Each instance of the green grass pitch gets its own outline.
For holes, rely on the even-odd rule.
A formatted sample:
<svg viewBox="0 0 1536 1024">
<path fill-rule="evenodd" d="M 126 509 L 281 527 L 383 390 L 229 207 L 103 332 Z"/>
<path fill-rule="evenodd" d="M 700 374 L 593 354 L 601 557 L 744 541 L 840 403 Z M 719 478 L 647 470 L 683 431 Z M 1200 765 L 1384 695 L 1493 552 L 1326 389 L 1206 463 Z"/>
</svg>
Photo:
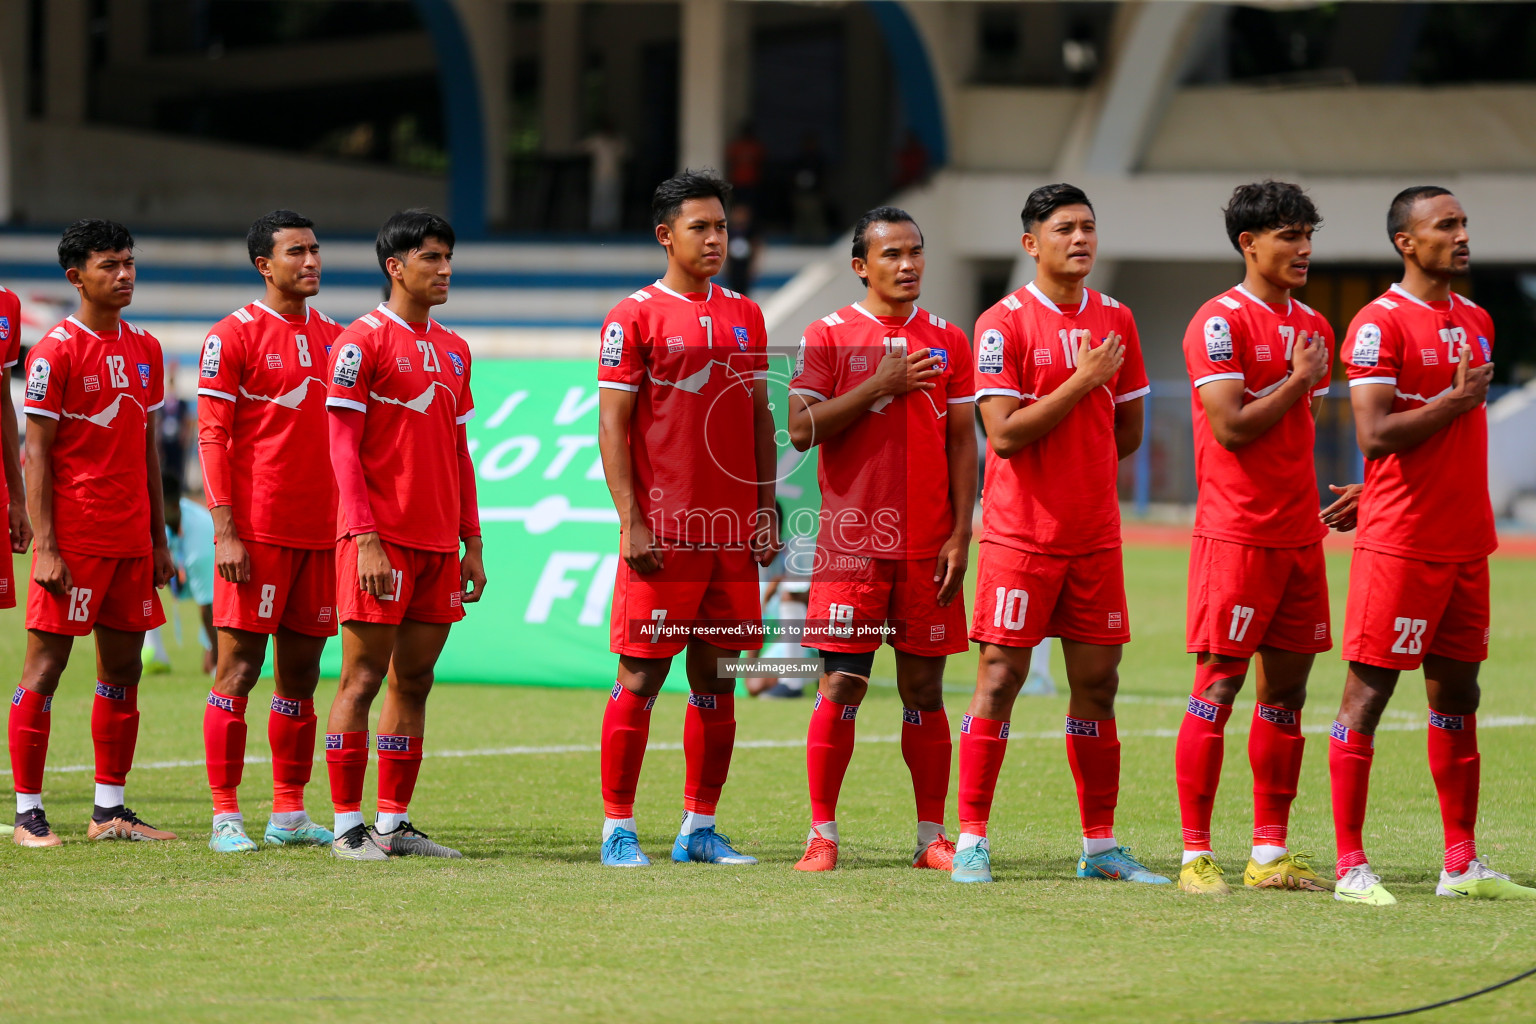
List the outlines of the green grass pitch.
<svg viewBox="0 0 1536 1024">
<path fill-rule="evenodd" d="M 1441 826 L 1424 754 L 1422 685 L 1408 676 L 1379 736 L 1367 844 L 1401 905 L 1380 909 L 1341 905 L 1322 895 L 1240 891 L 1226 900 L 1072 877 L 1079 832 L 1060 730 L 1066 698 L 1021 700 L 991 826 L 997 884 L 959 887 L 937 873 L 911 871 L 912 798 L 897 744 L 901 713 L 892 685 L 871 689 L 839 816 L 845 846 L 839 871 L 809 878 L 791 871 L 808 823 L 801 743 L 810 702 L 738 702 L 740 740 L 720 825 L 763 864 L 751 869 L 675 866 L 665 859 L 680 808 L 682 699 L 668 695 L 658 704 L 638 808 L 642 842 L 657 864 L 646 871 L 605 871 L 597 865 L 599 692 L 443 685 L 433 698 L 427 760 L 412 811 L 422 828 L 466 852 L 465 860 L 345 865 L 314 849 L 215 857 L 205 847 L 209 809 L 202 767 L 200 728 L 206 682 L 194 672 L 195 649 L 181 649 L 176 674 L 144 681 L 142 731 L 128 801 L 150 821 L 183 834 L 179 843 L 87 845 L 83 837 L 92 795 L 89 771 L 49 771 L 46 804 L 67 845 L 42 852 L 0 847 L 0 1019 L 512 1021 L 874 1020 L 1205 1021 L 1277 1020 L 1387 1011 L 1467 991 L 1536 964 L 1536 907 L 1436 899 Z M 1193 666 L 1183 649 L 1184 551 L 1135 548 L 1126 552 L 1133 632 L 1122 673 L 1124 775 L 1117 834 L 1152 866 L 1173 872 L 1179 851 L 1172 748 Z M 1481 850 L 1519 881 L 1536 879 L 1531 746 L 1536 739 L 1536 561 L 1495 560 L 1493 657 L 1484 673 Z M 1311 730 L 1291 842 L 1332 863 L 1325 734 L 1339 695 L 1343 666 L 1334 654 L 1319 658 L 1304 724 Z M 1250 807 L 1243 704 L 1234 718 L 1215 826 L 1217 857 L 1234 879 L 1246 861 Z M 81 645 L 54 705 L 52 767 L 88 765 L 91 657 Z M 1536 980 L 1419 1018 L 1428 1022 L 1536 1020 Z M 257 835 L 269 809 L 269 768 L 247 767 L 244 810 Z M 22 649 L 20 613 L 1 616 L 0 662 L 15 679 Z M 951 659 L 951 721 L 957 729 L 975 665 L 965 656 Z M 266 756 L 264 687 L 252 702 L 250 756 Z M 308 803 L 317 820 L 330 823 L 324 767 L 318 764 Z M 1342 622 L 1346 561 L 1331 559 L 1336 626 Z M 321 683 L 322 722 L 332 684 Z"/>
</svg>

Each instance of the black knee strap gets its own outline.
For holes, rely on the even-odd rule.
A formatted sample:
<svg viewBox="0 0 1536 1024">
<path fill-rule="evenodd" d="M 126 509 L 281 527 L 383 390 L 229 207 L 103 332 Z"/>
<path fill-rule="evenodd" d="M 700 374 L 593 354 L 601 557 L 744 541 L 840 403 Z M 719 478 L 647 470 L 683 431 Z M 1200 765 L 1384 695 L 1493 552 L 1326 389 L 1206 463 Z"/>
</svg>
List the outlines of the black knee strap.
<svg viewBox="0 0 1536 1024">
<path fill-rule="evenodd" d="M 817 649 L 817 653 L 824 663 L 824 670 L 827 674 L 840 673 L 868 680 L 870 676 L 875 655 L 874 651 L 855 653 L 821 650 Z"/>
</svg>

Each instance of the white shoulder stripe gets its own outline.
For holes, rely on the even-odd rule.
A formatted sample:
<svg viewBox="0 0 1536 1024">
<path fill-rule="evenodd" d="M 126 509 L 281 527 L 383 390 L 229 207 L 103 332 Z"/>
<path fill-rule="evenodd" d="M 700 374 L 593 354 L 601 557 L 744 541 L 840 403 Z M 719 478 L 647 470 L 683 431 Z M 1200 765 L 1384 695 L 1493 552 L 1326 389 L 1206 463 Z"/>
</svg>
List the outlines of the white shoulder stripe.
<svg viewBox="0 0 1536 1024">
<path fill-rule="evenodd" d="M 1397 308 L 1397 303 L 1383 296 L 1374 300 L 1374 304 L 1380 305 L 1384 308 L 1389 310 Z"/>
<path fill-rule="evenodd" d="M 235 310 L 233 314 L 237 319 L 244 323 L 252 323 L 254 319 L 253 315 L 243 308 Z"/>
<path fill-rule="evenodd" d="M 651 294 L 647 291 L 642 289 L 630 294 L 629 298 L 638 302 L 642 302 L 651 298 Z"/>
<path fill-rule="evenodd" d="M 69 335 L 67 331 L 64 327 L 60 326 L 49 333 L 48 336 L 60 341 L 68 340 Z"/>
<path fill-rule="evenodd" d="M 1453 300 L 1457 300 L 1462 304 L 1471 308 L 1479 308 L 1476 303 L 1464 296 L 1457 293 L 1452 293 L 1453 297 Z"/>
<path fill-rule="evenodd" d="M 1216 300 L 1221 304 L 1233 310 L 1240 308 L 1241 304 L 1239 301 L 1228 296 L 1222 295 Z"/>
<path fill-rule="evenodd" d="M 1099 294 L 1102 304 L 1109 308 L 1118 308 L 1122 305 L 1117 300 L 1101 292 Z"/>
<path fill-rule="evenodd" d="M 375 328 L 378 328 L 382 326 L 382 321 L 370 314 L 364 314 L 361 318 L 364 322 Z"/>
<path fill-rule="evenodd" d="M 835 326 L 844 323 L 843 319 L 835 312 L 822 318 L 822 321 L 829 326 Z"/>
<path fill-rule="evenodd" d="M 1021 308 L 1022 304 L 1018 298 L 1011 294 L 1004 297 L 1002 302 L 1005 307 L 1011 310 L 1017 310 Z"/>
<path fill-rule="evenodd" d="M 1293 300 L 1298 307 L 1306 313 L 1312 315 L 1316 315 L 1315 310 L 1299 300 Z"/>
<path fill-rule="evenodd" d="M 319 310 L 313 310 L 320 318 L 324 322 L 332 325 L 336 325 L 336 321 Z"/>
</svg>

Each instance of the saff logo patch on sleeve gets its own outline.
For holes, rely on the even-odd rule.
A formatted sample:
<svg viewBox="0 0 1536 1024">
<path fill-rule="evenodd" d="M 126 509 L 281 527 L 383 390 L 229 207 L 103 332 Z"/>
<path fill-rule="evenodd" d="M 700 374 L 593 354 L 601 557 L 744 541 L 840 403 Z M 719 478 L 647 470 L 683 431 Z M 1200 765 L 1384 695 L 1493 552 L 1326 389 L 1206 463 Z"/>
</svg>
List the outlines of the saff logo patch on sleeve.
<svg viewBox="0 0 1536 1024">
<path fill-rule="evenodd" d="M 736 342 L 740 351 L 746 352 L 749 342 L 749 335 L 747 329 L 741 326 L 735 326 L 733 329 Z"/>
<path fill-rule="evenodd" d="M 362 354 L 359 346 L 354 343 L 349 343 L 343 347 L 337 359 L 333 374 L 333 382 L 337 385 L 345 387 L 352 387 L 356 385 L 360 368 Z"/>
<path fill-rule="evenodd" d="M 213 378 L 218 376 L 221 360 L 222 341 L 217 335 L 209 335 L 205 342 L 202 356 L 200 373 L 203 378 Z"/>
<path fill-rule="evenodd" d="M 1000 374 L 1003 369 L 1003 360 L 1004 338 L 1000 331 L 992 328 L 983 333 L 979 341 L 976 368 L 978 372 L 988 374 Z"/>
<path fill-rule="evenodd" d="M 617 367 L 621 362 L 625 338 L 623 327 L 617 322 L 611 322 L 606 327 L 603 336 L 600 357 L 600 365 L 607 367 Z"/>
<path fill-rule="evenodd" d="M 28 401 L 41 401 L 46 397 L 51 373 L 51 366 L 46 358 L 38 357 L 33 362 L 29 372 L 25 396 Z"/>
<path fill-rule="evenodd" d="M 1204 327 L 1204 337 L 1208 358 L 1213 361 L 1228 361 L 1233 358 L 1234 350 L 1230 325 L 1223 317 L 1213 316 L 1206 321 Z"/>
<path fill-rule="evenodd" d="M 805 360 L 807 344 L 806 338 L 802 336 L 798 344 L 794 367 L 793 376 L 797 378 L 803 375 L 805 368 Z"/>
<path fill-rule="evenodd" d="M 1356 332 L 1353 352 L 1350 360 L 1357 366 L 1378 366 L 1381 343 L 1381 332 L 1379 326 L 1373 323 L 1363 324 Z"/>
</svg>

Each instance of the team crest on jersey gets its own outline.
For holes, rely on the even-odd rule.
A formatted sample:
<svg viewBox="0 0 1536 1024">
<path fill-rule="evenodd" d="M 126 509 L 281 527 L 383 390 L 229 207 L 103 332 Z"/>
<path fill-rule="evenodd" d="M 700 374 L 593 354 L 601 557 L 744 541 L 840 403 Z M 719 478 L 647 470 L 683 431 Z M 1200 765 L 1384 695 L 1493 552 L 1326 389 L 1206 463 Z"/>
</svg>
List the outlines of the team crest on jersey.
<svg viewBox="0 0 1536 1024">
<path fill-rule="evenodd" d="M 464 371 L 464 364 L 462 358 L 455 352 L 450 351 L 448 355 L 454 371 L 455 375 L 462 376 Z"/>
<path fill-rule="evenodd" d="M 617 367 L 620 363 L 622 357 L 624 342 L 624 329 L 618 322 L 611 322 L 605 329 L 603 337 L 600 358 L 600 365 L 608 367 Z"/>
<path fill-rule="evenodd" d="M 672 336 L 665 339 L 666 343 L 666 347 L 669 354 L 681 353 L 685 347 L 685 342 L 683 336 Z"/>
<path fill-rule="evenodd" d="M 1230 325 L 1224 317 L 1214 316 L 1205 321 L 1204 336 L 1208 358 L 1213 361 L 1230 361 L 1233 357 L 1233 343 Z"/>
<path fill-rule="evenodd" d="M 1478 336 L 1477 340 L 1485 362 L 1491 360 L 1491 347 L 1486 336 Z M 0 340 L 4 340 L 4 335 L 0 335 Z"/>
<path fill-rule="evenodd" d="M 734 334 L 739 350 L 744 352 L 747 350 L 749 342 L 749 335 L 747 329 L 741 326 L 735 326 L 733 329 Z"/>
<path fill-rule="evenodd" d="M 9 341 L 11 330 L 11 324 L 9 316 L 0 316 L 0 341 Z"/>
<path fill-rule="evenodd" d="M 204 344 L 200 373 L 203 378 L 213 378 L 218 375 L 221 359 L 222 341 L 217 335 L 209 335 Z"/>
<path fill-rule="evenodd" d="M 803 375 L 805 367 L 805 357 L 807 345 L 806 338 L 802 336 L 799 342 L 795 359 L 794 370 L 793 376 L 797 378 Z"/>
<path fill-rule="evenodd" d="M 1358 366 L 1377 366 L 1379 362 L 1381 342 L 1381 332 L 1379 326 L 1373 323 L 1363 324 L 1356 332 L 1355 341 L 1351 361 Z"/>
<path fill-rule="evenodd" d="M 137 363 L 142 388 L 148 389 L 150 385 L 152 366 L 147 363 Z"/>
<path fill-rule="evenodd" d="M 929 352 L 929 356 L 939 360 L 935 368 L 942 371 L 947 370 L 948 364 L 947 349 L 934 347 L 930 347 Z"/>
<path fill-rule="evenodd" d="M 333 382 L 338 385 L 346 387 L 356 386 L 362 357 L 360 347 L 353 343 L 347 343 L 338 355 L 333 375 Z"/>
<path fill-rule="evenodd" d="M 983 333 L 979 341 L 976 366 L 977 372 L 989 374 L 1000 374 L 1003 369 L 1003 360 L 1004 338 L 1000 331 L 992 328 Z"/>
<path fill-rule="evenodd" d="M 25 396 L 27 400 L 40 401 L 46 397 L 51 373 L 51 366 L 46 358 L 38 357 L 33 362 L 29 371 Z"/>
</svg>

